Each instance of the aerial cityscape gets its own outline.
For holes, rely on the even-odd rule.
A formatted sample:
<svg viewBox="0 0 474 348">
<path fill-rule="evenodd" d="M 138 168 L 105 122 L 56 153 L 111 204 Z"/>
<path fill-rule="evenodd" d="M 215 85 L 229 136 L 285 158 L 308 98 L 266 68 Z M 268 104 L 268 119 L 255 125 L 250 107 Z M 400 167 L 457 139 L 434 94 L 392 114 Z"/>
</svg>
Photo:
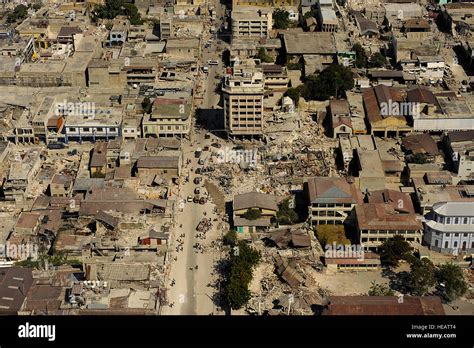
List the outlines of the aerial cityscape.
<svg viewBox="0 0 474 348">
<path fill-rule="evenodd" d="M 474 315 L 474 2 L 445 0 L 153 0 L 0 0 L 0 316 L 72 315 L 335 316 L 346 315 Z M 18 337 L 37 337 L 27 324 L 19 330 Z"/>
</svg>

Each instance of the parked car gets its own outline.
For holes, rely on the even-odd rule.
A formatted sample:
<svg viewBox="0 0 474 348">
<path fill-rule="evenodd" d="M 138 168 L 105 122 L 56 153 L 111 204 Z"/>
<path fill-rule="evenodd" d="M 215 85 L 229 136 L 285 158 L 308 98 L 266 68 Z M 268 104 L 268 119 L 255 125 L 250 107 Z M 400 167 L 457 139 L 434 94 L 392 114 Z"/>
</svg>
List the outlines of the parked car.
<svg viewBox="0 0 474 348">
<path fill-rule="evenodd" d="M 192 195 L 189 195 L 187 198 L 187 202 L 193 202 L 193 198 Z"/>
<path fill-rule="evenodd" d="M 218 65 L 219 64 L 217 60 L 208 60 L 208 65 Z"/>
<path fill-rule="evenodd" d="M 200 194 L 200 190 L 198 187 L 194 189 L 194 193 L 196 194 Z"/>
<path fill-rule="evenodd" d="M 63 149 L 67 147 L 67 145 L 63 143 L 59 142 L 50 142 L 49 144 L 48 142 L 47 148 L 50 149 L 54 150 Z"/>
<path fill-rule="evenodd" d="M 204 205 L 207 201 L 208 200 L 204 197 L 201 197 L 199 201 L 199 204 Z"/>
<path fill-rule="evenodd" d="M 195 152 L 195 158 L 199 158 L 201 156 L 202 150 L 201 148 L 197 148 Z"/>
<path fill-rule="evenodd" d="M 193 183 L 197 185 L 201 183 L 202 178 L 200 177 L 196 177 L 195 179 L 194 177 Z"/>
<path fill-rule="evenodd" d="M 214 143 L 212 143 L 211 146 L 217 148 L 221 148 L 221 144 L 216 142 Z"/>
</svg>

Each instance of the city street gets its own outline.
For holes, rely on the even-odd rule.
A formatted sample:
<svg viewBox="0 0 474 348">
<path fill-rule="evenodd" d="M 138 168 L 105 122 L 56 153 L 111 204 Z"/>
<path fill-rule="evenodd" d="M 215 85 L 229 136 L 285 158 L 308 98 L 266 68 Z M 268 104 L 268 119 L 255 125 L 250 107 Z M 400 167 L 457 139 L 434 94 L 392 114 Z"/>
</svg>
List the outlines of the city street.
<svg viewBox="0 0 474 348">
<path fill-rule="evenodd" d="M 177 214 L 177 227 L 174 234 L 174 238 L 171 248 L 171 256 L 172 262 L 170 275 L 168 280 L 169 286 L 168 301 L 172 307 L 166 307 L 164 314 L 210 314 L 216 311 L 211 299 L 215 290 L 207 285 L 213 283 L 216 279 L 213 274 L 214 264 L 218 259 L 218 250 L 210 246 L 211 242 L 220 239 L 220 233 L 217 229 L 217 221 L 212 221 L 218 217 L 214 212 L 214 204 L 208 201 L 203 205 L 198 203 L 186 202 L 183 211 Z M 185 169 L 185 176 L 189 171 L 189 181 L 182 184 L 180 198 L 185 200 L 187 196 L 194 196 L 194 188 L 199 187 L 203 196 L 204 190 L 202 184 L 196 185 L 192 182 L 197 175 L 190 171 L 198 167 L 197 159 L 193 157 L 196 145 L 185 143 L 183 147 L 185 162 L 188 158 L 191 162 Z M 213 228 L 205 234 L 205 239 L 196 237 L 196 227 L 203 217 L 211 218 Z M 206 249 L 203 253 L 195 248 L 197 242 Z M 174 278 L 175 284 L 170 286 Z M 184 238 L 179 237 L 184 234 Z"/>
<path fill-rule="evenodd" d="M 223 237 L 217 227 L 219 221 L 215 209 L 215 205 L 208 200 L 204 205 L 187 201 L 188 196 L 194 196 L 195 187 L 199 187 L 201 196 L 207 196 L 202 182 L 197 185 L 193 183 L 194 178 L 200 176 L 194 173 L 195 169 L 199 167 L 198 160 L 193 154 L 198 147 L 210 146 L 211 140 L 205 139 L 204 133 L 192 129 L 191 141 L 183 141 L 183 162 L 185 166 L 183 178 L 189 174 L 189 179 L 181 184 L 179 197 L 179 201 L 185 201 L 183 212 L 177 212 L 176 227 L 170 249 L 171 268 L 167 282 L 168 289 L 167 298 L 168 304 L 161 313 L 170 315 L 218 314 L 212 299 L 216 291 L 212 286 L 217 280 L 217 274 L 214 274 L 214 266 L 220 257 L 220 250 L 213 244 Z M 213 118 L 220 114 L 217 110 L 220 96 L 215 90 L 219 82 L 215 75 L 222 76 L 223 68 L 221 55 L 223 51 L 218 49 L 217 39 L 212 39 L 211 47 L 202 49 L 202 66 L 208 66 L 204 97 L 201 107 L 204 113 L 204 117 Z M 211 218 L 212 228 L 205 234 L 205 238 L 197 235 L 196 227 L 203 218 Z M 217 26 L 221 25 L 220 17 L 225 13 L 222 5 L 217 5 Z M 219 65 L 209 65 L 208 60 L 217 60 Z M 204 252 L 196 248 L 197 243 L 204 248 Z M 207 152 L 203 152 L 203 157 L 210 154 Z M 220 47 L 224 47 L 223 41 Z"/>
</svg>

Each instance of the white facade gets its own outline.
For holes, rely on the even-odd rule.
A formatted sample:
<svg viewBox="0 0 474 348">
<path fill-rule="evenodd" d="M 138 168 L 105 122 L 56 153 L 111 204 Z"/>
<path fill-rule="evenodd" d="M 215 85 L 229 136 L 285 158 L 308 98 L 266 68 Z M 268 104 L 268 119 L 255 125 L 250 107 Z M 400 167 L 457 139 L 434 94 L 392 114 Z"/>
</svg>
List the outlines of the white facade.
<svg viewBox="0 0 474 348">
<path fill-rule="evenodd" d="M 64 128 L 66 137 L 66 143 L 70 140 L 75 140 L 81 142 L 84 140 L 93 141 L 100 140 L 98 139 L 107 140 L 112 139 L 121 135 L 122 110 L 117 108 L 94 108 L 92 111 L 85 114 L 73 114 L 67 115 Z"/>
<path fill-rule="evenodd" d="M 434 204 L 432 212 L 425 225 L 425 234 L 424 239 L 431 249 L 443 253 L 455 254 L 462 253 L 470 253 L 474 252 L 474 202 L 442 202 Z"/>
</svg>

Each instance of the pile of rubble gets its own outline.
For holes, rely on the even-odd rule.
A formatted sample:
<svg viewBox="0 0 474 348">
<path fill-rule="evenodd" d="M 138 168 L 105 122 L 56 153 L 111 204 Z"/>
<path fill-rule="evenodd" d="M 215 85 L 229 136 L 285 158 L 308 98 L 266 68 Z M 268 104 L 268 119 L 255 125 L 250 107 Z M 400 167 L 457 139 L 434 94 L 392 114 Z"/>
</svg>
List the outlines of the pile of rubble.
<svg viewBox="0 0 474 348">
<path fill-rule="evenodd" d="M 203 218 L 199 223 L 196 228 L 196 231 L 200 232 L 205 233 L 211 229 L 212 227 L 212 223 L 210 218 Z"/>
</svg>

